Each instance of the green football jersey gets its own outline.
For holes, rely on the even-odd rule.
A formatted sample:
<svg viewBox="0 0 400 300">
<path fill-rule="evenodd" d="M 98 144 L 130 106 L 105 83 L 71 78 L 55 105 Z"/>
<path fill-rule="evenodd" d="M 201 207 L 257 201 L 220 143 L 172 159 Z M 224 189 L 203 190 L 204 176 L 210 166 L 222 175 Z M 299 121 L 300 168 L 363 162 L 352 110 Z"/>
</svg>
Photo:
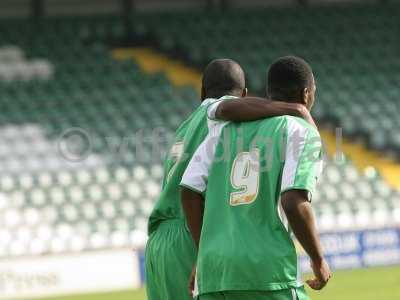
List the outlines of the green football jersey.
<svg viewBox="0 0 400 300">
<path fill-rule="evenodd" d="M 179 184 L 183 174 L 193 154 L 208 134 L 208 128 L 213 126 L 219 122 L 208 119 L 207 112 L 208 108 L 213 104 L 219 103 L 223 100 L 234 98 L 230 96 L 225 96 L 219 99 L 205 99 L 202 103 L 180 126 L 175 133 L 174 143 L 172 146 L 164 164 L 164 174 L 161 193 L 155 206 L 150 216 L 148 226 L 148 232 L 150 235 L 161 221 L 171 219 L 185 219 L 181 206 L 180 195 L 180 189 Z M 213 106 L 216 110 L 217 105 Z"/>
<path fill-rule="evenodd" d="M 219 131 L 213 136 L 209 134 L 197 151 L 184 174 L 181 184 L 197 191 L 205 193 L 205 208 L 198 256 L 196 281 L 199 294 L 231 290 L 276 290 L 294 288 L 302 285 L 297 279 L 297 255 L 284 215 L 280 207 L 280 196 L 282 192 L 292 189 L 301 189 L 313 192 L 322 167 L 320 135 L 316 129 L 300 118 L 285 116 L 245 123 L 231 123 L 225 126 L 219 126 Z"/>
</svg>

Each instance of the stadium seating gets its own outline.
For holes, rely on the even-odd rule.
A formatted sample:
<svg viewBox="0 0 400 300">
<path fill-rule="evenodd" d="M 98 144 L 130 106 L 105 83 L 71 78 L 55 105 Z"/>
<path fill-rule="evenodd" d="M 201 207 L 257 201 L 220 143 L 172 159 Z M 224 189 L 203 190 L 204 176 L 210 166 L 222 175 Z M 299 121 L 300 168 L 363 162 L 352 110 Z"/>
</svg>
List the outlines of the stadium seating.
<svg viewBox="0 0 400 300">
<path fill-rule="evenodd" d="M 324 172 L 313 200 L 313 206 L 316 212 L 319 226 L 322 230 L 350 230 L 370 228 L 377 228 L 397 224 L 400 220 L 400 192 L 392 189 L 379 176 L 373 168 L 366 170 L 365 174 L 360 174 L 354 166 L 349 162 L 341 164 L 331 160 L 327 160 L 325 165 Z"/>
<path fill-rule="evenodd" d="M 318 87 L 318 102 L 314 112 L 319 120 L 328 121 L 337 126 L 343 126 L 346 136 L 362 138 L 372 149 L 381 151 L 385 150 L 399 158 L 400 152 L 400 119 L 398 115 L 400 111 L 398 83 L 400 79 L 400 59 L 398 53 L 400 42 L 400 19 L 395 16 L 400 7 L 398 3 L 383 5 L 360 5 L 299 8 L 295 7 L 284 7 L 257 9 L 245 9 L 226 11 L 195 11 L 185 14 L 172 12 L 146 15 L 141 19 L 137 20 L 138 24 L 147 24 L 148 30 L 154 33 L 163 51 L 185 53 L 189 61 L 201 66 L 212 58 L 221 57 L 231 57 L 240 62 L 246 71 L 250 90 L 264 94 L 266 66 L 279 56 L 293 54 L 303 57 L 313 65 Z"/>
<path fill-rule="evenodd" d="M 146 239 L 147 218 L 159 193 L 162 176 L 162 155 L 175 128 L 196 107 L 198 96 L 192 87 L 174 87 L 163 74 L 145 74 L 132 60 L 116 61 L 111 58 L 108 42 L 123 38 L 123 28 L 120 20 L 112 16 L 91 18 L 54 18 L 38 22 L 19 20 L 1 20 L 0 53 L 0 218 L 0 257 L 87 250 L 114 247 L 143 247 Z M 343 125 L 348 136 L 365 137 L 374 149 L 398 151 L 400 143 L 399 132 L 399 90 L 396 86 L 400 73 L 400 61 L 395 50 L 399 45 L 399 18 L 391 18 L 392 8 L 366 7 L 327 9 L 326 8 L 253 10 L 248 11 L 173 13 L 138 15 L 133 29 L 138 37 L 154 36 L 163 51 L 181 51 L 193 64 L 202 64 L 212 57 L 229 56 L 241 62 L 246 69 L 252 90 L 261 90 L 264 84 L 266 65 L 278 56 L 288 52 L 302 55 L 314 65 L 321 94 L 315 112 L 320 120 Z M 313 200 L 321 230 L 340 230 L 382 226 L 400 222 L 400 192 L 390 188 L 372 168 L 361 174 L 348 160 L 339 164 L 328 158 L 321 185 Z M 331 37 L 318 34 L 321 27 L 332 33 Z M 378 136 L 371 134 L 377 127 L 383 130 Z M 369 30 L 363 30 L 367 20 Z"/>
<path fill-rule="evenodd" d="M 0 106 L 0 135 L 2 142 L 0 146 L 0 207 L 1 213 L 0 256 L 35 254 L 127 246 L 142 247 L 146 238 L 147 218 L 158 194 L 163 173 L 161 163 L 171 134 L 196 105 L 196 92 L 190 88 L 173 88 L 163 74 L 146 75 L 130 60 L 118 62 L 112 59 L 109 49 L 101 45 L 84 45 L 81 40 L 50 26 L 43 31 L 42 42 L 29 46 L 29 26 L 18 32 L 20 24 L 5 23 L 5 32 L 10 32 L 8 41 L 3 35 L 0 46 L 1 93 Z M 38 60 L 44 63 L 27 77 L 26 73 Z M 12 40 L 13 29 L 21 34 L 18 40 Z M 78 158 L 87 150 L 91 150 L 83 161 Z M 68 47 L 62 44 L 68 40 Z"/>
</svg>

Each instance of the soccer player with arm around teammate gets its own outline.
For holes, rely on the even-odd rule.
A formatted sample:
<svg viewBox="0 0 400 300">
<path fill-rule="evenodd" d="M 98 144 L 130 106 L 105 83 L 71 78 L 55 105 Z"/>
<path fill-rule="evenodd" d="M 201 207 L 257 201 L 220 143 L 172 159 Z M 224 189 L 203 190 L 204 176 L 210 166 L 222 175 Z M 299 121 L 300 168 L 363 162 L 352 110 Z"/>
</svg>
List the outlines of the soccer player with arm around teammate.
<svg viewBox="0 0 400 300">
<path fill-rule="evenodd" d="M 318 290 L 324 287 L 331 276 L 329 268 L 324 259 L 310 203 L 313 191 L 322 166 L 320 137 L 315 127 L 298 118 L 285 116 L 253 122 L 223 125 L 219 125 L 207 137 L 197 150 L 182 177 L 182 203 L 192 237 L 198 249 L 197 271 L 194 289 L 200 300 L 238 299 L 243 300 L 271 300 L 308 299 L 302 284 L 298 279 L 297 256 L 287 223 L 311 259 L 315 278 L 307 282 L 311 288 Z M 310 66 L 302 59 L 295 57 L 283 57 L 275 62 L 271 67 L 268 74 L 268 95 L 278 100 L 299 103 L 310 110 L 314 102 L 315 84 Z M 228 138 L 228 143 L 224 142 L 225 133 Z M 242 147 L 237 146 L 240 138 Z M 225 147 L 229 145 L 227 153 Z M 285 143 L 281 143 L 282 137 Z"/>
<path fill-rule="evenodd" d="M 146 271 L 147 293 L 149 300 L 181 300 L 190 299 L 187 290 L 187 281 L 195 261 L 196 251 L 186 225 L 181 206 L 179 184 L 184 171 L 194 152 L 206 136 L 209 130 L 218 121 L 210 121 L 209 117 L 216 119 L 238 121 L 249 121 L 262 118 L 281 115 L 293 115 L 308 119 L 312 117 L 297 104 L 285 105 L 281 103 L 252 98 L 237 98 L 246 96 L 245 80 L 244 73 L 239 64 L 229 59 L 215 59 L 207 66 L 203 74 L 201 104 L 176 131 L 174 141 L 164 165 L 164 177 L 160 196 L 150 216 L 148 227 L 149 238 L 146 247 L 145 259 Z M 254 110 L 254 106 L 247 106 L 247 99 L 257 105 L 257 111 Z"/>
</svg>

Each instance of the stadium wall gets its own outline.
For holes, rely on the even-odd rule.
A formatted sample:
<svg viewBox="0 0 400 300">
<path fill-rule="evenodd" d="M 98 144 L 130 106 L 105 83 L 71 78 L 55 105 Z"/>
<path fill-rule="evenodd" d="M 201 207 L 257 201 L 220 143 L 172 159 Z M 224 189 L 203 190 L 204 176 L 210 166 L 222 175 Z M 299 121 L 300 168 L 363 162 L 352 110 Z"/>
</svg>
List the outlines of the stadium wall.
<svg viewBox="0 0 400 300">
<path fill-rule="evenodd" d="M 26 258 L 18 258 L 6 260 L 0 260 L 0 299 L 21 299 L 34 298 L 64 295 L 118 291 L 139 288 L 145 284 L 145 272 L 144 253 L 125 249 L 88 252 L 73 254 L 54 255 Z M 400 228 L 395 227 L 381 229 L 322 233 L 321 238 L 327 259 L 333 270 L 396 265 L 400 264 Z M 299 250 L 300 259 L 299 261 L 302 272 L 310 272 L 309 261 L 304 252 Z"/>
<path fill-rule="evenodd" d="M 140 287 L 144 279 L 144 271 L 143 264 L 140 263 L 140 254 L 129 249 L 86 252 L 76 254 L 50 255 L 37 257 L 0 260 L 0 299 L 23 299 L 87 293 L 93 293 L 134 289 Z"/>
<path fill-rule="evenodd" d="M 400 265 L 400 228 L 396 227 L 378 229 L 338 232 L 327 232 L 321 234 L 321 239 L 327 260 L 332 270 L 336 270 L 359 269 L 363 268 Z M 297 244 L 299 256 L 299 263 L 302 274 L 311 272 L 310 261 L 301 247 Z M 142 286 L 145 282 L 144 271 L 145 273 L 144 254 L 142 251 L 139 255 L 139 267 L 138 272 L 140 275 Z"/>
<path fill-rule="evenodd" d="M 361 269 L 362 268 L 400 265 L 400 228 L 396 227 L 366 230 L 335 232 L 327 232 L 321 234 L 321 239 L 327 260 L 333 270 Z M 297 243 L 299 258 L 299 263 L 302 274 L 311 272 L 310 263 L 308 258 L 305 253 Z M 145 270 L 144 257 L 144 252 L 139 253 L 139 268 L 137 271 L 141 280 L 141 285 L 145 285 L 145 278 L 144 274 Z"/>
</svg>

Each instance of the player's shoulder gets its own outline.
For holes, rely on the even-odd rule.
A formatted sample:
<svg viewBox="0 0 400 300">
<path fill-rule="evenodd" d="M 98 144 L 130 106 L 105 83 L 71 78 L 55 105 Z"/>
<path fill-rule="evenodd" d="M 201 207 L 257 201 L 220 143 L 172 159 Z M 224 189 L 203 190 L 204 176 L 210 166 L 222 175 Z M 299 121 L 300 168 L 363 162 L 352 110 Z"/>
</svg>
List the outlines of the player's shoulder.
<svg viewBox="0 0 400 300">
<path fill-rule="evenodd" d="M 201 119 L 206 116 L 206 107 L 202 105 L 199 105 L 195 110 L 191 112 L 191 113 L 179 126 L 176 131 L 176 133 L 184 131 L 186 131 L 190 124 L 194 121 L 200 118 Z"/>
<path fill-rule="evenodd" d="M 203 101 L 201 105 L 202 106 L 207 106 L 212 105 L 212 104 L 221 102 L 228 99 L 225 98 L 223 97 L 220 98 L 208 98 Z"/>
<path fill-rule="evenodd" d="M 305 120 L 299 117 L 291 116 L 283 116 L 284 119 L 285 117 L 285 125 L 287 129 L 288 132 L 294 132 L 298 131 L 303 132 L 307 132 L 309 136 L 318 137 L 320 137 L 319 130 Z"/>
<path fill-rule="evenodd" d="M 270 127 L 271 125 L 278 130 L 278 129 L 285 130 L 289 133 L 300 132 L 306 132 L 312 136 L 320 136 L 318 130 L 312 125 L 303 119 L 295 116 L 283 115 L 285 116 L 280 116 L 268 118 L 261 120 L 262 124 L 268 125 Z"/>
<path fill-rule="evenodd" d="M 214 105 L 218 105 L 223 102 L 229 99 L 231 99 L 231 97 L 224 97 L 226 96 L 219 98 L 208 98 L 204 100 L 203 101 L 200 106 L 202 108 L 208 109 Z"/>
<path fill-rule="evenodd" d="M 199 114 L 199 108 L 198 108 L 190 114 L 178 127 L 175 131 L 174 135 L 176 140 L 182 140 L 188 131 L 192 122 L 196 119 Z"/>
<path fill-rule="evenodd" d="M 193 112 L 188 118 L 183 121 L 175 131 L 175 137 L 179 137 L 180 136 L 185 135 L 185 134 L 187 130 L 188 126 L 193 118 Z"/>
</svg>

